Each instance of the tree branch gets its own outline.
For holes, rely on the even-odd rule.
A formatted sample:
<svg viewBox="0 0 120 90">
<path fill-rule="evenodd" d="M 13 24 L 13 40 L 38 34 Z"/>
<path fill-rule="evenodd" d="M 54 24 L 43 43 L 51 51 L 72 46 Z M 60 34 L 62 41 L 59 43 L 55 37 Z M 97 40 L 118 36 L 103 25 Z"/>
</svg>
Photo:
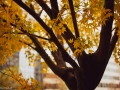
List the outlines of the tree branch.
<svg viewBox="0 0 120 90">
<path fill-rule="evenodd" d="M 38 23 L 50 34 L 52 32 L 50 28 L 46 25 L 40 17 L 32 10 L 20 0 L 14 0 L 14 2 L 15 2 L 24 9 L 31 15 L 35 18 Z"/>
<path fill-rule="evenodd" d="M 43 8 L 39 13 L 38 11 L 38 16 L 42 16 L 41 15 L 43 11 Z"/>
<path fill-rule="evenodd" d="M 18 41 L 30 47 L 35 50 L 37 49 L 30 44 L 32 43 L 28 43 L 21 40 Z"/>
<path fill-rule="evenodd" d="M 65 34 L 62 34 L 63 37 L 73 52 L 74 52 L 75 48 L 73 47 L 73 43 L 69 43 L 68 41 L 69 39 L 73 39 L 74 42 L 75 38 L 71 31 L 70 30 L 67 26 L 67 25 L 64 24 L 65 29 L 66 27 L 66 32 L 63 33 Z"/>
<path fill-rule="evenodd" d="M 109 51 L 108 59 L 109 59 L 112 53 L 112 51 L 113 51 L 117 41 L 118 41 L 118 35 L 117 34 L 118 28 L 115 28 L 115 31 L 113 36 L 111 40 Z"/>
<path fill-rule="evenodd" d="M 10 32 L 6 32 L 3 34 L 9 34 L 7 33 L 12 34 L 20 34 L 27 35 L 25 34 L 32 36 L 42 39 L 50 41 L 52 40 L 50 38 L 46 38 L 33 34 L 28 33 L 30 32 L 25 33 L 19 32 L 18 33 L 12 32 L 8 33 Z"/>
<path fill-rule="evenodd" d="M 57 46 L 60 50 L 62 54 L 63 60 L 67 62 L 73 66 L 73 69 L 74 67 L 77 71 L 79 68 L 79 67 L 76 63 L 75 61 L 74 63 L 74 61 L 64 49 L 57 39 L 57 38 L 52 35 L 53 37 L 52 36 L 53 40 Z M 58 9 L 58 5 L 57 0 L 50 0 L 52 9 L 52 17 L 53 19 L 57 17 L 59 10 Z M 59 23 L 59 22 L 60 21 L 56 22 Z M 66 28 L 67 28 L 67 27 L 66 26 Z M 59 37 L 59 36 L 58 35 L 58 37 Z"/>
<path fill-rule="evenodd" d="M 55 19 L 57 16 L 59 11 L 58 6 L 57 0 L 50 0 L 52 11 L 52 19 Z"/>
<path fill-rule="evenodd" d="M 53 63 L 53 62 L 45 51 L 42 47 L 37 39 L 38 38 L 36 38 L 33 36 L 29 36 L 31 35 L 27 36 L 32 40 L 36 47 L 35 49 L 41 56 L 47 64 L 51 69 L 52 71 L 58 75 L 59 75 L 61 74 L 62 73 L 57 71 L 61 71 L 61 68 L 60 68 Z M 23 29 L 22 31 L 25 33 L 26 33 Z"/>
<path fill-rule="evenodd" d="M 76 63 L 69 55 L 64 49 L 61 45 L 53 32 L 43 21 L 39 16 L 38 18 L 38 15 L 34 12 L 20 0 L 13 0 L 24 9 L 36 19 L 36 22 L 37 20 L 39 24 L 50 34 L 52 41 L 54 41 L 54 42 L 60 50 L 62 53 L 63 59 L 69 63 L 75 68 L 76 68 L 77 71 L 79 68 L 79 67 Z M 41 46 L 40 47 L 38 44 L 38 42 L 36 42 L 38 40 L 34 39 L 37 40 L 32 42 L 37 43 L 35 45 L 37 45 L 39 46 L 36 47 L 38 47 L 43 53 L 39 53 L 41 52 L 38 53 L 42 54 L 43 58 L 45 59 L 43 60 L 47 59 L 50 59 L 48 55 L 46 57 L 45 55 L 47 54 L 43 54 L 44 53 L 44 50 L 43 50 Z M 48 60 L 46 60 L 46 62 L 48 65 L 49 66 L 53 65 L 52 64 L 52 63 L 53 62 L 49 63 Z M 52 66 L 51 68 L 54 70 L 54 69 Z M 31 40 L 34 40 L 32 37 Z M 54 64 L 53 66 L 55 66 Z"/>
<path fill-rule="evenodd" d="M 62 69 L 63 67 L 66 68 L 66 65 L 64 61 L 63 60 L 61 52 L 58 50 L 57 51 L 51 52 L 57 64 L 57 66 L 61 67 Z M 58 57 L 59 57 L 59 58 L 58 59 Z"/>
<path fill-rule="evenodd" d="M 8 76 L 14 79 L 15 80 L 22 86 L 22 83 L 18 81 L 20 80 L 17 79 L 13 77 L 15 76 L 7 74 L 4 72 L 0 71 L 1 74 Z"/>
<path fill-rule="evenodd" d="M 34 0 L 43 8 L 50 18 L 52 18 L 52 11 L 48 6 L 43 0 Z"/>
<path fill-rule="evenodd" d="M 110 9 L 112 14 L 113 15 L 109 17 L 108 20 L 105 21 L 105 24 L 107 25 L 102 25 L 102 27 L 100 35 L 100 41 L 97 51 L 95 53 L 98 57 L 98 59 L 103 61 L 107 60 L 107 58 L 109 50 L 111 35 L 112 29 L 113 19 L 114 15 L 113 17 L 114 13 L 114 0 L 105 0 L 104 7 L 106 9 Z"/>
<path fill-rule="evenodd" d="M 79 36 L 79 33 L 78 29 L 77 22 L 74 9 L 73 1 L 72 0 L 68 0 L 70 7 L 70 9 L 72 17 L 73 24 L 75 32 L 76 38 L 80 37 Z"/>
<path fill-rule="evenodd" d="M 27 32 L 28 35 L 34 36 L 38 38 L 41 38 L 42 39 L 51 41 L 51 38 L 46 38 L 33 34 L 31 34 Z M 10 23 L 10 25 L 16 28 L 17 25 L 12 23 Z M 18 32 L 17 34 L 25 34 L 26 33 Z M 10 32 L 4 32 L 6 33 L 2 33 L 4 34 L 2 35 L 7 34 Z M 12 34 L 16 34 L 15 32 L 11 32 L 9 33 Z M 6 23 L 8 22 L 4 19 L 3 18 L 3 22 L 7 22 Z"/>
<path fill-rule="evenodd" d="M 71 63 L 71 67 L 72 65 L 74 69 L 78 70 L 79 68 L 79 67 L 75 61 L 70 57 L 68 53 L 67 53 L 59 42 L 57 38 L 55 37 L 57 36 L 52 36 L 51 38 L 60 50 L 62 54 L 62 56 L 64 60 L 65 61 L 69 63 L 70 65 Z"/>
<path fill-rule="evenodd" d="M 114 12 L 114 0 L 104 0 L 104 8 L 106 9 L 110 9 L 112 14 L 112 17 L 111 15 L 108 19 L 107 17 L 108 20 L 105 21 L 105 25 L 102 25 L 100 36 L 100 42 L 98 48 L 94 54 L 93 55 L 94 57 L 92 58 L 96 61 L 94 62 L 97 68 L 95 70 L 94 66 L 92 69 L 96 71 L 94 72 L 93 72 L 92 76 L 96 77 L 96 79 L 94 78 L 95 79 L 93 85 L 93 87 L 96 87 L 99 83 L 104 73 L 106 67 L 109 60 L 108 58 L 110 54 L 109 52 L 110 50 L 110 43 L 112 31 L 113 22 Z M 97 71 L 97 76 L 96 74 Z"/>
<path fill-rule="evenodd" d="M 65 69 L 66 65 L 64 60 L 62 56 L 61 50 L 59 49 L 57 51 L 51 52 L 58 66 L 60 67 L 64 67 Z M 55 19 L 58 18 L 59 16 L 58 16 L 59 9 L 58 9 L 58 3 L 57 3 L 57 0 L 50 0 L 51 8 L 52 9 L 52 18 L 51 19 Z M 57 39 L 61 40 L 60 43 L 63 46 L 62 36 L 60 35 L 55 36 L 57 37 Z M 57 24 L 58 25 L 58 23 L 60 23 L 60 20 L 55 21 L 54 24 L 52 25 Z M 59 48 L 59 47 L 58 48 Z M 59 58 L 58 58 L 59 57 Z"/>
<path fill-rule="evenodd" d="M 31 34 L 28 35 L 33 36 L 39 38 L 46 40 L 51 41 L 51 38 L 45 38 L 37 35 Z"/>
</svg>

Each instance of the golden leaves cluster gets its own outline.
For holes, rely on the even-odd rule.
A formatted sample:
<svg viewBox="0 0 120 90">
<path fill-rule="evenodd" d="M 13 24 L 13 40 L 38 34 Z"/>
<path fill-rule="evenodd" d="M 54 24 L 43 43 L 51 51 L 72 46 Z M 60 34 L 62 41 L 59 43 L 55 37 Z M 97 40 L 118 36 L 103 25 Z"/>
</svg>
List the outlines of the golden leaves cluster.
<svg viewBox="0 0 120 90">
<path fill-rule="evenodd" d="M 25 89 L 26 90 L 32 90 L 32 89 L 36 90 L 40 90 L 41 88 L 41 84 L 42 86 L 41 82 L 39 82 L 33 78 L 32 77 L 30 78 L 25 79 L 22 74 L 23 73 L 19 73 L 18 67 L 8 67 L 5 69 L 0 71 L 0 76 L 1 78 L 0 83 L 0 87 L 5 87 L 9 89 L 14 89 L 21 90 Z"/>
<path fill-rule="evenodd" d="M 10 25 L 13 24 L 19 20 L 18 15 L 21 15 L 22 17 L 22 11 L 18 5 L 11 0 L 1 0 L 0 3 L 0 28 L 1 26 L 0 33 L 1 31 L 0 36 L 0 41 L 1 39 L 0 46 L 0 57 L 1 55 L 0 60 L 0 64 L 4 64 L 6 61 L 6 57 L 8 57 L 12 56 L 12 53 L 16 51 L 19 51 L 21 48 L 22 44 L 18 41 L 21 36 L 17 35 L 17 29 L 16 29 L 12 26 Z"/>
<path fill-rule="evenodd" d="M 86 50 L 88 50 L 88 53 L 93 53 L 93 51 L 89 48 L 93 47 L 93 45 L 92 41 L 88 40 L 84 40 L 86 39 L 84 38 L 78 37 L 80 38 L 77 38 L 74 42 L 73 39 L 69 39 L 69 41 L 68 39 L 69 43 L 73 43 L 73 45 L 75 49 L 74 53 L 73 54 L 76 58 L 78 55 L 82 55 L 82 52 Z"/>
</svg>

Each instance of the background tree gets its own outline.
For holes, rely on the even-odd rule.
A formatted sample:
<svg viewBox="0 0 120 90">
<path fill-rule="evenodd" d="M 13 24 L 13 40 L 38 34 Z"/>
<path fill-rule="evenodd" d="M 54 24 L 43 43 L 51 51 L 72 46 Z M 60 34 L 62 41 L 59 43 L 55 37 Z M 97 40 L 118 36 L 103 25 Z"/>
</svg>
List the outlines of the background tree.
<svg viewBox="0 0 120 90">
<path fill-rule="evenodd" d="M 23 46 L 28 46 L 38 52 L 41 58 L 43 58 L 46 63 L 56 75 L 57 75 L 66 83 L 67 87 L 71 90 L 94 90 L 99 83 L 105 70 L 106 66 L 115 46 L 114 54 L 116 62 L 120 63 L 118 59 L 120 50 L 119 44 L 120 44 L 118 36 L 119 36 L 120 16 L 120 12 L 119 7 L 120 5 L 119 0 L 90 0 L 86 1 L 80 0 L 60 0 L 62 1 L 56 0 L 2 0 L 1 8 L 3 8 L 1 12 L 0 11 L 1 17 L 1 28 L 5 25 L 9 25 L 5 28 L 1 29 L 2 31 L 1 37 L 0 39 L 5 41 L 9 50 L 19 50 Z M 34 62 L 36 59 L 35 55 L 28 50 L 26 52 L 28 56 L 30 62 Z M 1 51 L 3 51 L 5 47 L 4 42 L 1 42 Z M 11 6 L 15 7 L 12 10 L 18 8 L 15 12 L 10 12 Z M 65 63 L 69 63 L 72 67 L 70 69 Z M 15 6 L 11 4 L 15 2 L 20 6 L 19 8 L 15 3 Z M 5 15 L 2 15 L 4 11 Z M 19 44 L 19 49 L 17 48 Z M 24 10 L 19 9 L 23 8 Z M 12 42 L 10 45 L 10 41 Z"/>
</svg>

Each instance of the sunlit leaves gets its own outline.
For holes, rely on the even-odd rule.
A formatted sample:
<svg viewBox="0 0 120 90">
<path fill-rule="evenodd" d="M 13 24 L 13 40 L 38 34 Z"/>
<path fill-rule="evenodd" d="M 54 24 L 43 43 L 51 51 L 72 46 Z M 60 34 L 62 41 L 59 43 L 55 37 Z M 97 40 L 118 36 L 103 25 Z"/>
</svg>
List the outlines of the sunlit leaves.
<svg viewBox="0 0 120 90">
<path fill-rule="evenodd" d="M 77 38 L 74 42 L 73 44 L 75 49 L 76 49 L 74 52 L 74 56 L 77 57 L 78 55 L 82 55 L 82 53 L 84 50 L 88 50 L 89 53 L 92 53 L 92 50 L 89 49 L 91 48 L 95 45 L 92 44 L 92 41 L 88 40 L 87 42 L 84 38 Z"/>
<path fill-rule="evenodd" d="M 46 63 L 44 62 L 40 62 L 41 68 L 41 72 L 44 73 L 44 74 L 48 72 L 48 67 Z"/>
<path fill-rule="evenodd" d="M 41 18 L 51 31 L 50 32 L 54 33 L 54 34 L 50 35 L 50 33 L 46 32 L 48 30 L 46 30 L 27 13 L 11 0 L 1 0 L 0 3 L 0 29 L 1 27 L 0 34 L 0 64 L 2 64 L 3 65 L 6 61 L 6 57 L 11 57 L 13 52 L 18 51 L 24 46 L 24 48 L 28 48 L 28 50 L 26 50 L 26 55 L 28 59 L 30 65 L 36 66 L 35 62 L 39 59 L 41 59 L 40 54 L 38 57 L 35 52 L 34 54 L 32 48 L 36 50 L 38 46 L 35 46 L 30 37 L 31 36 L 35 37 L 36 40 L 38 40 L 37 45 L 40 45 L 41 49 L 42 47 L 48 55 L 52 60 L 50 61 L 54 60 L 52 56 L 50 54 L 58 49 L 63 52 L 65 50 L 67 51 L 65 46 L 63 45 L 66 45 L 68 49 L 72 49 L 74 50 L 69 50 L 68 54 L 71 56 L 70 52 L 71 53 L 77 58 L 80 54 L 81 56 L 84 51 L 90 54 L 94 52 L 94 47 L 97 48 L 99 44 L 100 36 L 101 26 L 105 26 L 107 21 L 112 15 L 110 10 L 108 9 L 103 8 L 104 2 L 104 0 L 73 0 L 73 3 L 75 11 L 75 17 L 77 21 L 78 31 L 80 36 L 76 38 L 75 31 L 73 25 L 73 23 L 69 5 L 68 4 L 68 0 L 61 0 L 61 2 L 58 1 L 59 7 L 59 12 L 56 18 L 52 19 L 48 15 L 45 10 L 42 10 L 41 6 L 34 0 L 23 0 L 23 3 L 27 5 L 37 16 Z M 120 5 L 119 1 L 115 0 L 114 24 L 114 26 L 120 28 L 120 11 L 119 7 Z M 31 80 L 32 84 L 35 85 L 37 81 L 32 78 L 27 80 L 19 78 L 23 75 L 15 74 L 16 81 L 17 80 L 21 80 L 19 81 L 24 82 L 24 86 L 28 87 L 24 89 L 29 89 L 33 86 L 28 85 L 29 80 Z M 114 56 L 117 58 L 115 59 L 117 63 L 119 62 L 118 57 L 119 59 L 119 51 L 120 53 L 119 46 L 119 41 L 114 51 Z M 41 61 L 40 65 L 42 66 L 42 72 L 46 74 L 48 68 L 46 63 Z M 55 33 L 55 37 L 61 37 L 59 38 L 57 44 L 54 39 L 55 38 L 52 38 Z M 49 1 L 43 0 L 49 7 L 51 11 L 51 7 L 49 2 L 48 4 Z M 67 29 L 69 29 L 72 34 L 70 36 Z M 120 35 L 120 31 L 118 29 L 118 35 Z M 61 47 L 58 47 L 59 43 L 60 41 Z M 40 14 L 39 14 L 41 10 L 42 11 L 44 11 Z M 51 13 L 50 11 L 50 15 L 54 15 Z M 70 40 L 65 40 L 66 38 Z M 63 46 L 64 50 L 60 48 L 62 48 Z M 30 48 L 27 47 L 29 46 Z"/>
<path fill-rule="evenodd" d="M 52 51 L 56 51 L 57 49 L 57 48 L 54 42 L 51 42 L 49 49 Z"/>
<path fill-rule="evenodd" d="M 2 0 L 4 1 L 0 1 L 0 26 L 1 28 L 0 33 L 1 31 L 0 38 L 1 42 L 0 43 L 0 48 L 1 46 L 0 52 L 2 52 L 1 54 L 0 61 L 1 63 L 5 63 L 5 57 L 9 57 L 13 55 L 11 54 L 16 51 L 19 51 L 20 50 L 22 45 L 19 41 L 19 38 L 22 36 L 17 35 L 17 29 L 15 29 L 12 25 L 11 27 L 12 22 L 13 24 L 17 22 L 18 20 L 19 22 L 19 18 L 18 15 L 22 15 L 22 11 L 18 5 L 11 0 Z"/>
<path fill-rule="evenodd" d="M 69 43 L 73 43 L 73 39 L 69 39 L 68 41 Z"/>
<path fill-rule="evenodd" d="M 7 20 L 8 23 L 13 22 L 15 22 L 16 15 L 21 15 L 22 14 L 21 11 L 20 7 L 15 3 L 11 0 L 6 0 L 2 2 L 1 3 L 0 8 L 1 6 L 0 11 L 1 9 L 0 16 L 0 17 L 6 20 Z M 15 13 L 17 14 L 14 14 Z"/>
<path fill-rule="evenodd" d="M 34 0 L 25 0 L 25 2 L 29 7 L 30 5 Z"/>
<path fill-rule="evenodd" d="M 115 62 L 119 64 L 120 66 L 120 58 L 119 60 L 120 56 L 120 38 L 119 38 L 117 43 L 116 44 L 116 48 L 115 46 L 113 54 L 115 58 Z"/>
<path fill-rule="evenodd" d="M 13 89 L 13 88 L 19 90 L 23 90 L 24 89 L 29 90 L 33 89 L 36 90 L 38 87 L 39 89 L 40 90 L 41 86 L 41 83 L 34 79 L 35 78 L 31 78 L 25 79 L 22 74 L 23 73 L 19 73 L 18 68 L 19 67 L 7 67 L 5 68 L 3 69 L 5 70 L 1 70 L 0 73 L 0 79 L 1 77 L 0 83 L 0 87 L 8 87 L 10 90 L 10 88 Z"/>
<path fill-rule="evenodd" d="M 110 10 L 108 9 L 103 9 L 102 12 L 102 25 L 106 25 L 105 24 L 108 18 L 109 19 L 112 15 L 112 14 Z"/>
<path fill-rule="evenodd" d="M 0 53 L 1 57 L 0 61 L 1 63 L 5 63 L 6 59 L 4 58 L 8 57 L 11 57 L 13 52 L 18 51 L 21 49 L 21 43 L 20 42 L 16 42 L 16 40 L 14 38 L 18 37 L 16 36 L 9 36 L 9 38 L 4 36 L 5 37 L 0 38 L 1 42 L 0 43 L 0 48 L 1 46 Z"/>
</svg>

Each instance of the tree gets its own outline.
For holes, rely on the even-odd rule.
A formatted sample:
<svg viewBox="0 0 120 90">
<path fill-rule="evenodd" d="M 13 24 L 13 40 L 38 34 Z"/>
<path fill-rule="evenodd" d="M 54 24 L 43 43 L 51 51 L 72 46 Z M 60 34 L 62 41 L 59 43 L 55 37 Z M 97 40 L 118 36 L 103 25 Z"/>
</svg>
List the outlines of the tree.
<svg viewBox="0 0 120 90">
<path fill-rule="evenodd" d="M 37 0 L 9 0 L 5 2 L 2 0 L 1 2 L 5 3 L 0 6 L 6 11 L 8 16 L 12 19 L 10 19 L 5 16 L 1 18 L 1 22 L 9 26 L 2 33 L 1 39 L 4 38 L 8 42 L 9 50 L 13 51 L 14 50 L 18 49 L 18 51 L 25 44 L 26 45 L 38 52 L 38 53 L 52 71 L 62 79 L 70 90 L 94 90 L 99 83 L 105 70 L 106 66 L 113 51 L 114 50 L 115 61 L 119 63 L 118 57 L 119 58 L 119 35 L 120 18 L 119 13 L 120 15 L 119 7 L 120 5 L 119 0 L 86 0 L 88 1 L 80 0 Z M 19 8 L 16 4 L 12 10 L 17 8 L 16 14 L 12 12 L 12 14 L 10 17 L 10 10 L 12 8 L 7 9 L 9 5 L 13 1 L 19 5 Z M 30 62 L 34 62 L 34 55 L 29 51 L 27 51 Z M 69 63 L 72 67 L 70 69 L 65 63 Z M 2 41 L 1 48 L 3 51 L 4 46 Z M 9 44 L 13 39 L 14 43 Z M 24 9 L 25 11 L 21 10 L 20 7 Z M 19 44 L 19 48 L 17 47 Z M 13 46 L 15 47 L 13 50 Z M 49 49 L 49 55 L 48 51 Z"/>
</svg>

